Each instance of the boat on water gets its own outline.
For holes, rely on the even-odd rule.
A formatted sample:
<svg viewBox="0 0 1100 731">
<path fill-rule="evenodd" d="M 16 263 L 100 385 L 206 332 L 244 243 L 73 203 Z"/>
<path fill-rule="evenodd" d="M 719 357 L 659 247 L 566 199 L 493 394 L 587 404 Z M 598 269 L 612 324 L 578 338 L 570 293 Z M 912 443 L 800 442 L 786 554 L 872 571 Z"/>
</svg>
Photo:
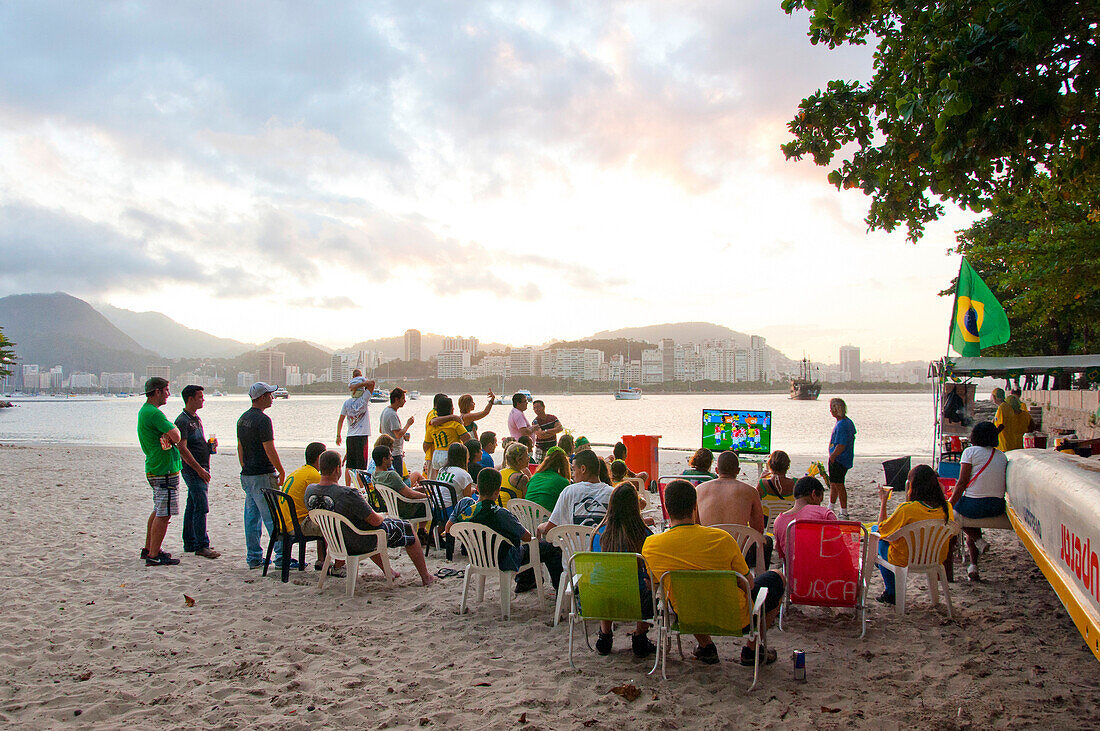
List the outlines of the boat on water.
<svg viewBox="0 0 1100 731">
<path fill-rule="evenodd" d="M 414 390 L 407 392 L 407 396 L 408 400 L 420 400 L 420 391 Z"/>
<path fill-rule="evenodd" d="M 289 397 L 289 393 L 284 387 L 278 387 L 272 394 L 273 398 L 281 398 L 286 399 Z"/>
<path fill-rule="evenodd" d="M 616 400 L 640 400 L 642 396 L 641 390 L 636 387 L 629 387 L 625 388 L 620 388 L 614 393 Z"/>
<path fill-rule="evenodd" d="M 528 402 L 533 402 L 534 398 L 530 390 L 526 389 L 519 389 L 514 393 L 521 394 L 525 396 Z"/>
<path fill-rule="evenodd" d="M 798 377 L 790 378 L 790 400 L 817 400 L 820 394 L 821 388 L 819 380 L 813 375 L 816 369 L 808 359 L 804 357 L 800 362 L 800 371 Z"/>
<path fill-rule="evenodd" d="M 370 400 L 371 403 L 388 403 L 389 399 L 388 394 L 380 389 L 375 389 L 372 393 Z"/>
</svg>

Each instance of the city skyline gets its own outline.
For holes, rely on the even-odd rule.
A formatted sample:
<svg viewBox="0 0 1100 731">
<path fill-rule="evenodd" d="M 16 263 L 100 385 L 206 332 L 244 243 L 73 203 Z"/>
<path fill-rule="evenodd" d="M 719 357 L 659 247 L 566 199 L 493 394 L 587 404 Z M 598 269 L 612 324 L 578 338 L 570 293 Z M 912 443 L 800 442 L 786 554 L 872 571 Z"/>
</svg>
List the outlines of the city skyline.
<svg viewBox="0 0 1100 731">
<path fill-rule="evenodd" d="M 362 6 L 335 2 L 320 8 L 201 3 L 166 7 L 48 3 L 5 5 L 0 15 L 0 254 L 0 294 L 58 289 L 134 311 L 161 311 L 186 326 L 252 343 L 284 336 L 344 346 L 364 317 L 384 320 L 395 335 L 430 321 L 435 332 L 469 332 L 474 317 L 482 340 L 529 345 L 657 321 L 707 321 L 758 334 L 786 353 L 822 360 L 846 342 L 861 341 L 865 357 L 891 360 L 930 359 L 941 353 L 951 299 L 938 297 L 958 268 L 945 252 L 970 217 L 950 208 L 919 245 L 904 244 L 902 233 L 866 233 L 866 199 L 857 191 L 837 192 L 811 162 L 786 162 L 779 150 L 799 100 L 835 78 L 869 76 L 871 48 L 814 48 L 806 38 L 807 14 L 787 15 L 773 2 L 686 6 L 610 3 L 581 8 L 548 2 Z"/>
</svg>

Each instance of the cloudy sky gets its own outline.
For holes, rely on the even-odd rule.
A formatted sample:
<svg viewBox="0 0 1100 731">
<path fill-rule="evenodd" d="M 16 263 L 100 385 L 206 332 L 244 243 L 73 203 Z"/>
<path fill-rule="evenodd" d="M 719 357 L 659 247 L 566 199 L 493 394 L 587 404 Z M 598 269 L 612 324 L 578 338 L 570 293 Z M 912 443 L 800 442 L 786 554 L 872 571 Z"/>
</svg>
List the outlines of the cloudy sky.
<svg viewBox="0 0 1100 731">
<path fill-rule="evenodd" d="M 715 2 L 404 2 L 388 3 L 135 3 L 9 2 L 0 5 L 0 294 L 57 290 L 130 309 L 160 311 L 189 326 L 251 342 L 292 335 L 336 346 L 416 329 L 521 344 L 584 336 L 602 329 L 699 319 L 762 335 L 788 355 L 835 361 L 839 344 L 860 345 L 865 359 L 933 358 L 944 350 L 951 301 L 937 297 L 959 266 L 945 251 L 967 219 L 954 212 L 914 247 L 897 235 L 865 233 L 866 199 L 857 192 L 838 193 L 811 162 L 786 162 L 779 149 L 799 100 L 832 79 L 869 77 L 871 50 L 815 48 L 805 39 L 806 15 L 786 16 L 776 0 Z"/>
</svg>

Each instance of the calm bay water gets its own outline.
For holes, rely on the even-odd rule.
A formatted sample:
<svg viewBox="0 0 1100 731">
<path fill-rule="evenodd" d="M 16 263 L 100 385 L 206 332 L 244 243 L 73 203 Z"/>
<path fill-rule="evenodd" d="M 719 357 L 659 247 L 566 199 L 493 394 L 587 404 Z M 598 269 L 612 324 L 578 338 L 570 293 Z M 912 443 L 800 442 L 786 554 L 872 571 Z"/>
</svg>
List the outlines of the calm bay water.
<svg viewBox="0 0 1100 731">
<path fill-rule="evenodd" d="M 612 395 L 546 396 L 547 408 L 576 436 L 584 435 L 595 443 L 613 443 L 626 434 L 660 434 L 662 448 L 696 448 L 701 444 L 700 411 L 706 407 L 773 411 L 773 447 L 800 456 L 824 457 L 833 420 L 828 411 L 828 395 L 816 402 L 790 401 L 785 394 L 647 395 L 639 401 L 616 401 Z M 18 400 L 16 408 L 0 409 L 0 441 L 11 443 L 62 443 L 136 447 L 136 414 L 144 398 L 34 398 Z M 932 400 L 929 393 L 879 394 L 860 393 L 843 395 L 857 430 L 856 455 L 861 456 L 928 455 L 933 441 Z M 333 446 L 338 415 L 344 396 L 292 396 L 288 400 L 277 400 L 268 413 L 273 420 L 278 448 L 300 448 L 315 440 Z M 247 397 L 241 396 L 208 397 L 200 414 L 208 434 L 217 433 L 224 448 L 234 448 L 236 419 L 250 406 Z M 430 397 L 410 402 L 399 412 L 403 418 L 415 416 L 410 452 L 419 451 L 425 417 L 431 406 Z M 481 429 L 507 435 L 506 421 L 511 405 L 498 405 L 479 424 Z M 173 421 L 182 408 L 182 401 L 175 393 L 163 410 Z M 372 433 L 376 433 L 382 404 L 371 404 Z M 481 395 L 478 409 L 485 403 Z"/>
</svg>

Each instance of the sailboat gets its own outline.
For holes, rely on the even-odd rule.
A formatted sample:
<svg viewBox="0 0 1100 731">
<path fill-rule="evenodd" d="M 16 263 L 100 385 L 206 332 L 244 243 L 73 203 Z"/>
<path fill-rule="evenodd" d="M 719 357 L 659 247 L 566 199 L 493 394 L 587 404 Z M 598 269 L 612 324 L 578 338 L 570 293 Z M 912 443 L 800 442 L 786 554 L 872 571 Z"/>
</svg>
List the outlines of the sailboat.
<svg viewBox="0 0 1100 731">
<path fill-rule="evenodd" d="M 620 369 L 619 385 L 614 394 L 616 400 L 640 400 L 642 396 L 641 390 L 636 387 L 624 387 L 623 382 L 623 376 L 629 362 L 629 346 L 626 360 L 624 360 Z"/>
<path fill-rule="evenodd" d="M 812 364 L 805 356 L 800 362 L 800 372 L 798 378 L 790 378 L 790 400 L 817 400 L 821 390 L 820 382 L 814 377 Z"/>
</svg>

